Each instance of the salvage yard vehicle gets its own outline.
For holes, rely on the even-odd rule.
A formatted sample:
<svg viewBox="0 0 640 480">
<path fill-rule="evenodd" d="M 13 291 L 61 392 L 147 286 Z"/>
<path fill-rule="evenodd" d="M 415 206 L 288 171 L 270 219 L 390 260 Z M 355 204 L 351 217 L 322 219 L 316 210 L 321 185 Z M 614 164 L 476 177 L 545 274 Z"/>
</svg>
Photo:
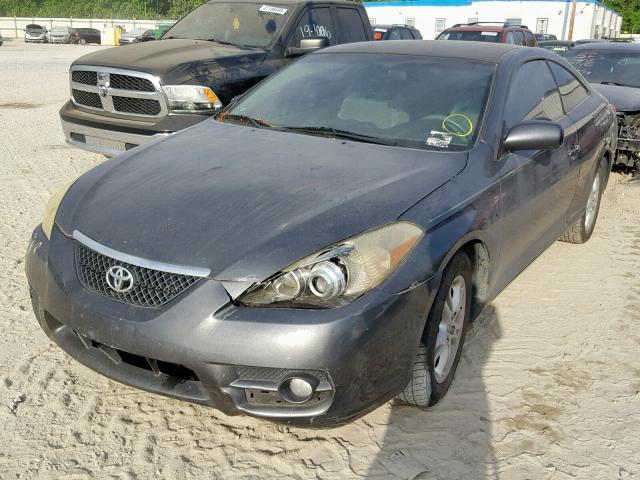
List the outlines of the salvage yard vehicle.
<svg viewBox="0 0 640 480">
<path fill-rule="evenodd" d="M 575 46 L 575 43 L 571 41 L 557 40 L 550 40 L 546 41 L 538 41 L 538 47 L 546 49 L 554 52 L 560 55 L 564 55 L 568 51 Z"/>
<path fill-rule="evenodd" d="M 70 42 L 82 45 L 90 44 L 92 43 L 97 44 L 101 44 L 101 34 L 100 30 L 91 28 L 75 28 L 71 30 L 70 38 Z"/>
<path fill-rule="evenodd" d="M 128 45 L 134 43 L 138 43 L 155 40 L 155 33 L 154 29 L 143 28 L 139 28 L 125 33 L 120 36 L 118 41 L 120 45 Z"/>
<path fill-rule="evenodd" d="M 215 117 L 168 138 L 123 154 L 98 166 L 52 197 L 28 247 L 26 269 L 33 307 L 41 327 L 54 342 L 81 363 L 116 380 L 149 391 L 218 408 L 228 414 L 245 414 L 308 426 L 329 426 L 347 422 L 395 397 L 420 408 L 433 405 L 443 398 L 455 375 L 469 321 L 557 238 L 578 244 L 587 241 L 593 232 L 615 145 L 615 116 L 604 98 L 594 92 L 562 58 L 546 50 L 464 42 L 396 41 L 345 44 L 310 54 L 265 80 Z"/>
<path fill-rule="evenodd" d="M 591 84 L 593 88 L 607 98 L 616 107 L 619 129 L 619 138 L 615 165 L 633 169 L 640 169 L 640 45 L 620 42 L 603 42 L 578 45 L 564 56 Z"/>
<path fill-rule="evenodd" d="M 374 41 L 387 40 L 413 40 L 411 39 L 422 40 L 422 35 L 416 28 L 409 25 L 379 25 L 372 25 L 372 33 Z"/>
<path fill-rule="evenodd" d="M 269 4 L 253 0 L 242 1 L 224 0 L 209 2 L 197 8 L 166 31 L 160 41 L 138 43 L 122 48 L 104 50 L 87 55 L 74 62 L 70 69 L 71 98 L 60 111 L 62 127 L 69 144 L 108 156 L 112 156 L 203 121 L 260 81 L 301 55 L 328 45 L 371 40 L 370 22 L 363 6 L 355 2 L 334 0 L 320 3 L 309 0 L 278 0 Z"/>
<path fill-rule="evenodd" d="M 48 39 L 49 43 L 62 43 L 66 44 L 71 43 L 72 37 L 72 28 L 65 26 L 54 26 L 48 33 Z"/>
<path fill-rule="evenodd" d="M 508 23 L 496 22 L 474 22 L 466 24 L 457 24 L 452 27 L 445 30 L 437 36 L 436 40 L 450 40 L 477 41 L 493 43 L 503 43 L 533 47 L 537 46 L 537 42 L 535 37 L 526 25 L 516 25 Z"/>
<path fill-rule="evenodd" d="M 46 27 L 38 24 L 30 24 L 25 27 L 25 34 L 24 39 L 25 43 L 35 42 L 36 43 L 44 43 L 48 42 L 48 31 Z"/>
</svg>

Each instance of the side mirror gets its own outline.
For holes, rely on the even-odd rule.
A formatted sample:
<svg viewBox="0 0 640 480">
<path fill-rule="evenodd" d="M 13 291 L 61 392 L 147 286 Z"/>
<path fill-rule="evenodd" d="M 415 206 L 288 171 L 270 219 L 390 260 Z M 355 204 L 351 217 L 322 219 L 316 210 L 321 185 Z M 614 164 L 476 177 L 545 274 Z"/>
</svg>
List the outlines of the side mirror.
<svg viewBox="0 0 640 480">
<path fill-rule="evenodd" d="M 326 47 L 329 45 L 329 41 L 327 37 L 310 37 L 301 39 L 299 47 L 290 47 L 286 49 L 285 56 L 290 57 L 300 56 L 310 52 L 318 50 Z"/>
<path fill-rule="evenodd" d="M 503 149 L 510 152 L 522 150 L 534 150 L 553 149 L 562 145 L 564 138 L 564 131 L 561 126 L 555 123 L 547 121 L 525 121 L 511 128 L 503 142 Z"/>
</svg>

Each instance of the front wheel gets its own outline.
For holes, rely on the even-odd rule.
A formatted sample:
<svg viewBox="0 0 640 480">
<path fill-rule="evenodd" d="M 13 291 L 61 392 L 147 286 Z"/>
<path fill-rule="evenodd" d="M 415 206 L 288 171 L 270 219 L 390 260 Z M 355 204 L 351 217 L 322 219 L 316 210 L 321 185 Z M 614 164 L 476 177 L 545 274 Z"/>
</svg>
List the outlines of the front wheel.
<svg viewBox="0 0 640 480">
<path fill-rule="evenodd" d="M 86 45 L 87 41 L 86 43 L 86 39 L 82 38 L 79 40 L 79 44 L 82 45 Z"/>
<path fill-rule="evenodd" d="M 586 203 L 584 212 L 564 233 L 559 240 L 570 243 L 579 244 L 587 242 L 590 238 L 594 230 L 599 211 L 602 193 L 606 180 L 606 172 L 605 167 L 608 163 L 605 157 L 602 161 L 594 176 Z"/>
<path fill-rule="evenodd" d="M 468 256 L 460 251 L 452 259 L 444 272 L 440 287 L 428 316 L 424 334 L 413 364 L 409 384 L 398 397 L 403 402 L 423 408 L 434 405 L 445 395 L 454 377 L 462 350 L 470 315 L 472 266 Z"/>
</svg>

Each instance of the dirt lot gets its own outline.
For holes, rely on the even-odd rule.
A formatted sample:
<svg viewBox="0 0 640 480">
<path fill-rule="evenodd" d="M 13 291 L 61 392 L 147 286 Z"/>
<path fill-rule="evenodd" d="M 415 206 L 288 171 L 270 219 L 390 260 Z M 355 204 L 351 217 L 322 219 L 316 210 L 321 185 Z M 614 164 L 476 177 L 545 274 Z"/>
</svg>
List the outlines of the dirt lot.
<svg viewBox="0 0 640 480">
<path fill-rule="evenodd" d="M 72 178 L 103 161 L 101 157 L 66 147 L 56 112 L 68 96 L 67 67 L 74 58 L 97 47 L 27 45 L 13 41 L 0 47 L 0 428 L 0 479 L 168 478 L 247 479 L 479 479 L 483 477 L 509 479 L 614 479 L 640 476 L 640 182 L 615 174 L 608 188 L 594 238 L 584 246 L 556 243 L 515 281 L 484 313 L 471 329 L 454 385 L 442 404 L 427 412 L 389 403 L 349 426 L 327 431 L 292 429 L 245 417 L 228 417 L 216 411 L 148 394 L 114 383 L 84 368 L 53 346 L 39 329 L 31 311 L 22 263 L 27 241 L 49 195 Z"/>
</svg>

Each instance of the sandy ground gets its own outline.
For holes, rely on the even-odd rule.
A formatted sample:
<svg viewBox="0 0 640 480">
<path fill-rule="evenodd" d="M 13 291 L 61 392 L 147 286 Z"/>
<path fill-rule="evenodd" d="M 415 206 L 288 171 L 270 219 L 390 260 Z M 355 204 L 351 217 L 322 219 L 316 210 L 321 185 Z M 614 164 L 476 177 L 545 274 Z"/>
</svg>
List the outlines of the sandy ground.
<svg viewBox="0 0 640 480">
<path fill-rule="evenodd" d="M 483 478 L 520 479 L 616 479 L 640 476 L 640 183 L 615 174 L 604 197 L 603 207 L 593 239 L 584 246 L 556 243 L 491 304 L 469 332 L 456 379 L 444 402 L 428 412 L 389 403 L 349 426 L 327 431 L 292 429 L 245 417 L 227 417 L 217 411 L 148 394 L 117 384 L 81 366 L 52 345 L 38 327 L 30 307 L 22 263 L 27 241 L 50 193 L 104 159 L 65 146 L 56 111 L 67 98 L 67 67 L 74 58 L 98 47 L 32 45 L 8 41 L 0 52 L 0 479 L 170 478 L 243 479 L 478 479 Z"/>
</svg>

